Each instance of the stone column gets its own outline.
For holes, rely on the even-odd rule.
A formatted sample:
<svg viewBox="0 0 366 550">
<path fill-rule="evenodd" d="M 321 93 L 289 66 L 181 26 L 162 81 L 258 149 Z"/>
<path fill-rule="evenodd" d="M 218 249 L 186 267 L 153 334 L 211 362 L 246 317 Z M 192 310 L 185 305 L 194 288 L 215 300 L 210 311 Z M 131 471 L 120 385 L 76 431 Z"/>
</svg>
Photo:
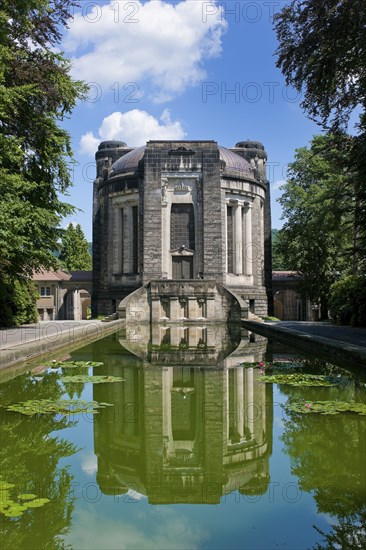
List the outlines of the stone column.
<svg viewBox="0 0 366 550">
<path fill-rule="evenodd" d="M 243 437 L 244 433 L 244 373 L 244 369 L 240 368 L 236 368 L 234 372 L 234 377 L 236 389 L 236 424 L 237 430 L 241 438 Z"/>
<path fill-rule="evenodd" d="M 249 276 L 253 275 L 253 254 L 252 231 L 252 204 L 246 204 L 245 219 L 245 259 L 244 257 L 245 263 L 245 274 Z"/>
<path fill-rule="evenodd" d="M 133 228 L 132 209 L 132 205 L 126 204 L 123 209 L 123 273 L 125 274 L 132 273 L 133 247 L 134 246 L 133 239 Z"/>
<path fill-rule="evenodd" d="M 255 412 L 254 403 L 254 384 L 253 369 L 246 369 L 245 376 L 245 390 L 246 411 L 245 409 L 246 417 L 246 424 L 251 434 L 251 437 L 253 437 L 254 429 Z"/>
<path fill-rule="evenodd" d="M 242 206 L 237 202 L 234 207 L 234 222 L 235 234 L 234 241 L 235 245 L 234 254 L 234 271 L 236 275 L 242 275 L 243 271 L 242 250 L 243 250 L 242 227 Z"/>
<path fill-rule="evenodd" d="M 122 221 L 123 211 L 120 204 L 114 206 L 113 215 L 114 218 L 113 223 L 113 274 L 118 274 L 122 272 L 122 247 L 124 246 L 122 242 Z"/>
<path fill-rule="evenodd" d="M 80 290 L 76 289 L 78 290 L 73 291 L 73 319 L 76 320 L 81 320 L 82 316 L 81 315 L 81 307 Z"/>
</svg>

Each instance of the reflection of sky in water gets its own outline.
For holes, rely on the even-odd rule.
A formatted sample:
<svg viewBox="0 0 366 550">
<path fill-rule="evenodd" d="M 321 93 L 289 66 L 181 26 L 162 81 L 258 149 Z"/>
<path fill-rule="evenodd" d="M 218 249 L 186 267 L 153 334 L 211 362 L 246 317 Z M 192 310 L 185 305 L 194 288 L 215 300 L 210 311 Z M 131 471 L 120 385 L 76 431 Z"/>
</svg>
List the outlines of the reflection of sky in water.
<svg viewBox="0 0 366 550">
<path fill-rule="evenodd" d="M 322 481 L 313 470 L 298 477 L 292 473 L 305 456 L 319 454 L 319 461 L 326 469 L 324 484 L 331 490 L 326 494 L 338 501 L 344 487 L 350 489 L 350 498 L 358 498 L 365 505 L 365 480 L 362 476 L 362 450 L 354 437 L 364 437 L 366 418 L 325 417 L 310 415 L 301 420 L 288 419 L 282 406 L 292 394 L 298 395 L 299 390 L 262 384 L 256 371 L 236 366 L 248 356 L 261 361 L 265 347 L 258 342 L 251 342 L 247 355 L 241 346 L 241 357 L 230 356 L 220 369 L 184 369 L 143 364 L 135 357 L 122 353 L 120 344 L 111 338 L 92 344 L 72 355 L 74 360 L 103 360 L 107 366 L 95 369 L 94 374 L 122 375 L 127 382 L 115 384 L 86 385 L 80 398 L 118 403 L 120 414 L 115 417 L 110 407 L 95 415 L 77 415 L 77 425 L 50 434 L 76 443 L 79 452 L 59 460 L 58 469 L 66 465 L 73 476 L 69 490 L 69 500 L 76 498 L 69 531 L 64 537 L 65 544 L 75 549 L 197 549 L 274 550 L 278 548 L 297 550 L 310 548 L 321 539 L 313 525 L 327 532 L 336 520 L 331 511 L 319 513 L 315 492 L 323 490 Z M 346 463 L 346 448 L 352 444 L 355 463 L 340 471 L 343 485 L 332 484 L 332 463 Z M 188 499 L 212 494 L 213 483 L 217 504 L 191 504 Z M 341 429 L 342 437 L 336 440 L 337 453 L 332 453 L 328 442 Z M 234 412 L 240 399 L 244 399 L 244 418 L 236 417 Z M 347 390 L 321 388 L 320 392 L 334 396 Z M 127 422 L 131 417 L 124 405 L 134 405 L 134 423 Z M 220 403 L 230 412 L 228 416 L 217 414 Z M 250 398 L 256 402 L 258 408 L 250 409 Z M 177 483 L 181 476 L 186 478 L 183 484 Z M 158 480 L 154 485 L 151 480 L 155 474 Z M 193 490 L 189 490 L 190 474 Z M 105 494 L 112 486 L 113 494 Z M 303 488 L 307 481 L 311 489 Z M 168 504 L 150 504 L 154 501 Z M 247 418 L 250 410 L 254 417 Z M 318 440 L 324 443 L 315 447 Z M 348 488 L 347 477 L 352 481 Z"/>
</svg>

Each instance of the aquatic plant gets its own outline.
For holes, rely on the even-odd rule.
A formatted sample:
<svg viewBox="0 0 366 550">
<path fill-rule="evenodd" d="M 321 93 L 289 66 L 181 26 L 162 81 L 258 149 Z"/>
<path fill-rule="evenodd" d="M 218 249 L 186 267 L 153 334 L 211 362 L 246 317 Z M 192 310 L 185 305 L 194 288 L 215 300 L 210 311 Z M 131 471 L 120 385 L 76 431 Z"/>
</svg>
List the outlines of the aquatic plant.
<svg viewBox="0 0 366 550">
<path fill-rule="evenodd" d="M 51 501 L 46 498 L 38 498 L 37 495 L 31 493 L 18 495 L 16 501 L 11 495 L 11 490 L 14 490 L 15 485 L 0 478 L 0 514 L 2 514 L 6 517 L 11 518 L 20 517 L 27 509 L 38 508 Z"/>
<path fill-rule="evenodd" d="M 286 410 L 301 414 L 318 413 L 324 415 L 332 415 L 342 413 L 350 413 L 362 415 L 366 415 L 366 404 L 352 401 L 348 402 L 334 401 L 291 401 L 284 405 Z"/>
<path fill-rule="evenodd" d="M 70 375 L 68 376 L 60 376 L 60 380 L 65 383 L 87 383 L 89 382 L 93 384 L 103 383 L 118 382 L 122 382 L 126 380 L 122 378 L 114 376 L 106 376 L 108 375 L 103 376 L 81 375 Z"/>
<path fill-rule="evenodd" d="M 260 381 L 263 382 L 268 383 L 285 384 L 293 386 L 303 386 L 307 387 L 314 386 L 320 386 L 324 387 L 329 386 L 334 386 L 340 383 L 341 379 L 322 375 L 317 375 L 298 373 L 293 373 L 291 374 L 285 374 L 265 375 L 261 376 Z"/>
<path fill-rule="evenodd" d="M 50 368 L 80 368 L 99 367 L 104 365 L 104 363 L 102 362 L 90 361 L 57 361 L 53 360 L 55 361 L 50 361 L 43 364 L 42 366 L 44 366 Z"/>
<path fill-rule="evenodd" d="M 31 416 L 38 414 L 54 414 L 56 413 L 65 415 L 83 413 L 89 413 L 94 414 L 98 412 L 98 409 L 104 408 L 108 406 L 113 406 L 113 404 L 94 401 L 76 400 L 60 400 L 42 399 L 40 400 L 30 400 L 16 404 L 10 405 L 6 407 L 6 410 L 20 413 L 24 415 Z"/>
<path fill-rule="evenodd" d="M 303 361 L 275 361 L 271 362 L 265 361 L 257 361 L 255 362 L 244 362 L 239 365 L 245 368 L 250 368 L 259 369 L 272 370 L 276 368 L 285 369 L 303 368 L 304 366 Z"/>
</svg>

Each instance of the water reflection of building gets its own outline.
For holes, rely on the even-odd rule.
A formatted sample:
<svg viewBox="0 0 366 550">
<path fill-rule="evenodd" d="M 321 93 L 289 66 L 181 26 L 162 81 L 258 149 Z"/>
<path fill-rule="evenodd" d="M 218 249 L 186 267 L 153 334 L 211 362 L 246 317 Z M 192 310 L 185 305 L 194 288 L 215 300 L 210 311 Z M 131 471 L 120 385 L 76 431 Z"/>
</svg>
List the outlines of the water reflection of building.
<svg viewBox="0 0 366 550">
<path fill-rule="evenodd" d="M 160 504 L 176 502 L 203 503 L 218 503 L 223 495 L 239 490 L 243 494 L 260 494 L 266 491 L 269 481 L 269 458 L 272 446 L 272 388 L 258 381 L 258 371 L 237 366 L 242 363 L 262 360 L 265 349 L 265 340 L 251 341 L 248 337 L 243 339 L 235 351 L 224 359 L 220 340 L 217 339 L 219 364 L 215 363 L 212 350 L 196 346 L 196 363 L 192 366 L 193 348 L 178 349 L 164 350 L 165 363 L 160 362 L 163 352 L 150 343 L 150 363 L 127 354 L 114 355 L 107 372 L 125 377 L 125 383 L 94 386 L 94 399 L 114 403 L 116 407 L 105 409 L 95 417 L 95 452 L 98 457 L 98 482 L 102 491 L 107 494 L 120 495 L 129 491 L 147 495 L 150 503 Z M 187 366 L 182 361 L 183 356 L 187 357 Z M 179 356 L 182 363 L 176 364 Z M 172 334 L 176 342 L 180 339 Z"/>
</svg>

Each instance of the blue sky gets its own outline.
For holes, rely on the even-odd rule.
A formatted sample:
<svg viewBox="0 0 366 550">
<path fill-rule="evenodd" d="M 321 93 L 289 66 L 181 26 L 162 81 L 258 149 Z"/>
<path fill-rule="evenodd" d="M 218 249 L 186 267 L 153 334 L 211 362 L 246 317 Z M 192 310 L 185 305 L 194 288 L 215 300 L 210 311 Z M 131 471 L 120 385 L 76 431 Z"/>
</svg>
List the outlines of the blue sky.
<svg viewBox="0 0 366 550">
<path fill-rule="evenodd" d="M 92 188 L 95 175 L 94 156 L 98 143 L 105 139 L 119 139 L 132 146 L 142 145 L 149 139 L 213 139 L 228 148 L 240 141 L 250 139 L 262 141 L 268 154 L 268 178 L 271 184 L 272 208 L 272 226 L 279 229 L 282 225 L 280 205 L 276 201 L 280 195 L 279 185 L 286 179 L 286 165 L 293 160 L 295 149 L 305 145 L 321 129 L 305 117 L 300 107 L 301 97 L 292 89 L 286 87 L 282 74 L 275 66 L 276 37 L 272 27 L 272 15 L 281 9 L 285 2 L 275 0 L 251 1 L 184 0 L 178 1 L 101 0 L 93 2 L 82 1 L 80 9 L 75 11 L 61 46 L 65 55 L 72 60 L 72 76 L 90 83 L 91 88 L 88 100 L 77 105 L 66 125 L 71 135 L 76 163 L 73 169 L 74 185 L 67 200 L 82 210 L 66 221 L 76 221 L 81 224 L 89 241 L 92 233 Z"/>
</svg>

